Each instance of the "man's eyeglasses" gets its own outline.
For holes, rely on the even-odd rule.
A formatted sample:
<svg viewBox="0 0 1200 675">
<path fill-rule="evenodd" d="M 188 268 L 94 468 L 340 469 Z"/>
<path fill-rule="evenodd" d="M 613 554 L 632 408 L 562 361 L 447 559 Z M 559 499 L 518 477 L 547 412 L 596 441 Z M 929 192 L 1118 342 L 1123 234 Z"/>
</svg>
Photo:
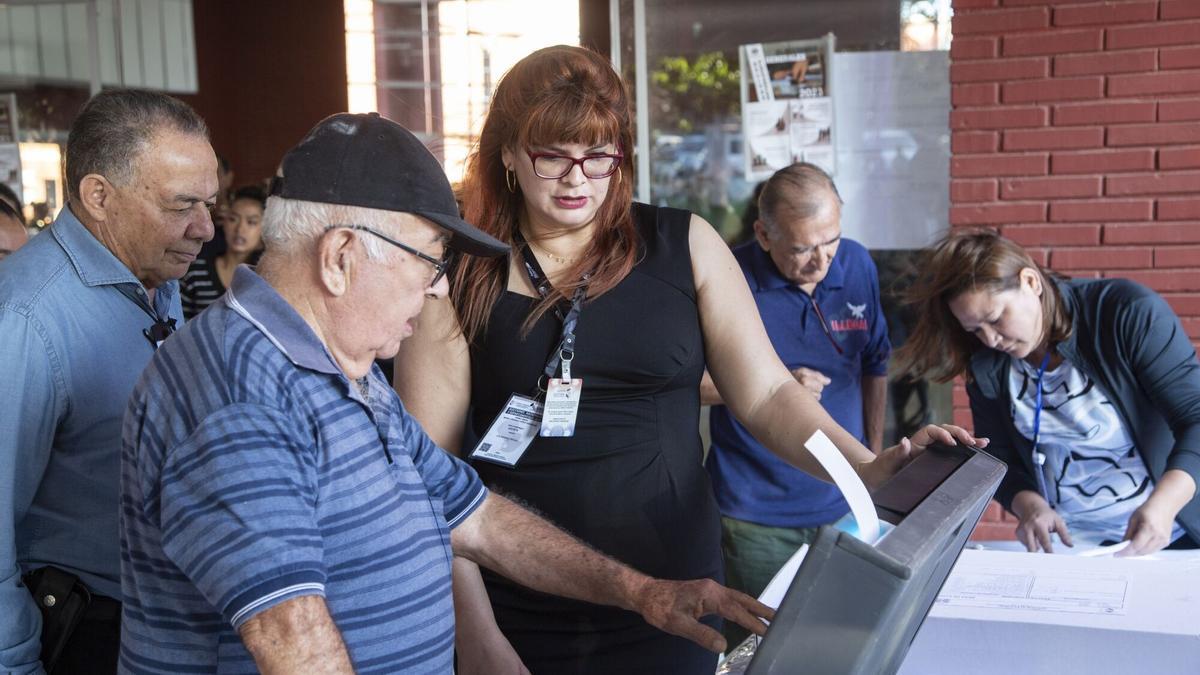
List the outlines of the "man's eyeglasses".
<svg viewBox="0 0 1200 675">
<path fill-rule="evenodd" d="M 607 178 L 617 171 L 624 156 L 620 153 L 606 154 L 590 154 L 580 158 L 576 158 L 559 154 L 534 152 L 526 150 L 531 161 L 536 175 L 544 179 L 560 179 L 572 171 L 575 165 L 581 166 L 583 173 L 587 178 L 594 179 Z"/>
<path fill-rule="evenodd" d="M 369 233 L 430 264 L 434 270 L 434 275 L 429 283 L 429 287 L 435 286 L 446 274 L 455 257 L 455 250 L 447 248 L 443 258 L 439 260 L 377 231 L 367 226 L 355 224 L 340 224 L 327 226 L 326 230 L 337 228 L 345 228 Z"/>
</svg>

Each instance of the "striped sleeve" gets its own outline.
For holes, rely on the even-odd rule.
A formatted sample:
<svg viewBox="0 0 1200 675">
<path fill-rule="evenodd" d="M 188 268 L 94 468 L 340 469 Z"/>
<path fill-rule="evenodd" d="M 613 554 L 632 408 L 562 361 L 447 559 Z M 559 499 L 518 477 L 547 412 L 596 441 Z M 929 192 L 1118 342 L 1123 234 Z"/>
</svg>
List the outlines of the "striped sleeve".
<svg viewBox="0 0 1200 675">
<path fill-rule="evenodd" d="M 281 412 L 264 406 L 241 403 L 225 407 L 205 418 L 189 438 L 165 457 L 159 487 L 163 551 L 235 629 L 255 614 L 290 599 L 305 595 L 323 595 L 326 577 L 321 534 L 317 525 L 315 450 L 296 434 L 297 424 Z"/>
<path fill-rule="evenodd" d="M 450 528 L 455 527 L 483 503 L 488 491 L 474 469 L 464 462 L 438 447 L 427 435 L 416 420 L 404 410 L 398 398 L 394 398 L 396 405 L 400 406 L 399 443 L 406 448 L 431 497 L 441 502 L 443 507 L 443 517 Z"/>
<path fill-rule="evenodd" d="M 224 294 L 224 289 L 218 286 L 220 280 L 214 279 L 215 271 L 213 264 L 210 260 L 201 258 L 194 261 L 186 274 L 179 281 L 179 291 L 181 306 L 185 319 L 190 320 L 214 302 Z"/>
</svg>

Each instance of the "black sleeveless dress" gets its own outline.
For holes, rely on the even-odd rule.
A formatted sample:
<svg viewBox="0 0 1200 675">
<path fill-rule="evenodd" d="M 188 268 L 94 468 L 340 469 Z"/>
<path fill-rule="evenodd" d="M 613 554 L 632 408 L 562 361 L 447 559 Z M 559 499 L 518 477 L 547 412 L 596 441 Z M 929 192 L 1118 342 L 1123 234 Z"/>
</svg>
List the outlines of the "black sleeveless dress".
<svg viewBox="0 0 1200 675">
<path fill-rule="evenodd" d="M 584 381 L 575 436 L 568 438 L 536 438 L 515 469 L 479 460 L 472 464 L 491 488 L 524 501 L 559 526 L 603 552 L 651 576 L 672 579 L 712 578 L 722 582 L 719 515 L 708 478 L 701 464 L 702 448 L 698 431 L 699 387 L 705 364 L 688 237 L 689 212 L 634 204 L 633 213 L 641 238 L 641 258 L 629 275 L 612 290 L 585 304 L 579 320 L 572 375 Z M 484 577 L 499 626 L 534 675 L 572 675 L 588 673 L 713 673 L 717 656 L 690 641 L 658 631 L 636 613 L 537 593 L 485 570 Z M 494 306 L 487 331 L 472 349 L 472 409 L 468 435 L 482 436 L 511 394 L 531 392 L 561 334 L 561 323 L 552 311 L 543 316 L 524 341 L 519 330 L 536 300 L 506 291 Z M 704 621 L 719 630 L 719 620 L 710 616 Z"/>
</svg>

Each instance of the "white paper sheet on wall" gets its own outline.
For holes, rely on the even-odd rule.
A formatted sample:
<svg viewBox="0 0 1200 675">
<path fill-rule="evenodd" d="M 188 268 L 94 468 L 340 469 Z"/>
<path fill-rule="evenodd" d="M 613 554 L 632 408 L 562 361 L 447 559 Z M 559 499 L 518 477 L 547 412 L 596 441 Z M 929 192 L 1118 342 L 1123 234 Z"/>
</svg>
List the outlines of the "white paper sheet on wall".
<svg viewBox="0 0 1200 675">
<path fill-rule="evenodd" d="M 946 51 L 894 52 L 838 52 L 832 60 L 833 106 L 836 116 L 836 183 L 843 199 L 842 220 L 843 235 L 856 240 L 871 249 L 913 249 L 927 246 L 948 227 L 950 154 L 949 114 L 950 110 L 949 61 Z"/>
</svg>

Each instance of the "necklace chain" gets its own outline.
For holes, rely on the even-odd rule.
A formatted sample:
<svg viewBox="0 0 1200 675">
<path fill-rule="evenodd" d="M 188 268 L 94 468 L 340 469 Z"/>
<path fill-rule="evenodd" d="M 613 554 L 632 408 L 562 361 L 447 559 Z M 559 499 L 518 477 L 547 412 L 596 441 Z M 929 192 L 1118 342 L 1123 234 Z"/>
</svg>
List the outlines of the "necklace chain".
<svg viewBox="0 0 1200 675">
<path fill-rule="evenodd" d="M 536 244 L 531 241 L 528 241 L 531 247 L 542 253 L 558 264 L 571 265 L 579 261 L 575 258 L 569 258 L 557 255 Z"/>
</svg>

